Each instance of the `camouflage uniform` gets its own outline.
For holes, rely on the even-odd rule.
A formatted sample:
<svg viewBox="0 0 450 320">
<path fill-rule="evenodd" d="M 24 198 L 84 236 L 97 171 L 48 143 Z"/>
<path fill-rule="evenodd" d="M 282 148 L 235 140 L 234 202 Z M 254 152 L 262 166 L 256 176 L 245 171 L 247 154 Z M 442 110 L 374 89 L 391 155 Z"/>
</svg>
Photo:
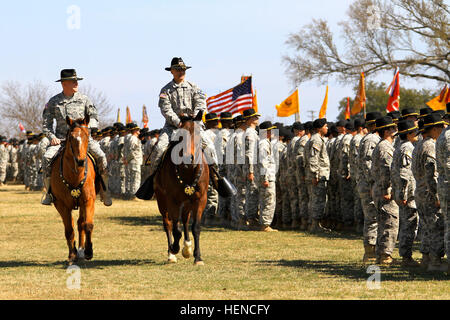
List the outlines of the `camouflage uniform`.
<svg viewBox="0 0 450 320">
<path fill-rule="evenodd" d="M 245 153 L 244 146 L 244 139 L 245 131 L 241 129 L 236 129 L 235 135 L 232 141 L 234 153 L 234 174 L 233 172 L 234 180 L 234 184 L 237 190 L 237 194 L 234 198 L 233 219 L 236 223 L 237 222 L 245 217 L 245 206 L 246 184 L 247 186 L 244 170 L 244 165 L 245 161 L 244 157 Z M 231 150 L 230 148 L 227 150 Z"/>
<path fill-rule="evenodd" d="M 351 133 L 346 133 L 342 138 L 337 149 L 337 153 L 334 157 L 338 159 L 338 180 L 339 192 L 341 217 L 341 221 L 344 225 L 349 226 L 353 224 L 354 220 L 354 196 L 355 192 L 352 185 L 352 180 L 346 178 L 350 176 L 350 143 L 353 137 Z"/>
<path fill-rule="evenodd" d="M 282 205 L 280 209 L 282 213 L 281 217 L 283 224 L 287 225 L 290 224 L 292 215 L 291 211 L 292 209 L 290 205 L 289 186 L 290 188 L 289 182 L 289 178 L 290 174 L 288 164 L 288 154 L 287 150 L 288 150 L 287 144 L 283 143 L 283 146 L 280 152 L 279 156 L 279 160 L 280 166 L 279 164 L 280 185 L 281 197 Z"/>
<path fill-rule="evenodd" d="M 7 163 L 8 165 L 9 157 L 9 153 L 6 147 L 3 143 L 0 143 L 0 183 L 4 183 L 6 179 Z"/>
<path fill-rule="evenodd" d="M 119 183 L 118 194 L 124 196 L 126 195 L 126 186 L 127 182 L 126 170 L 126 166 L 123 161 L 124 155 L 124 148 L 126 135 L 119 137 L 117 154 L 119 161 L 118 160 L 119 174 Z"/>
<path fill-rule="evenodd" d="M 249 222 L 251 219 L 258 220 L 258 204 L 259 200 L 257 182 L 259 171 L 254 169 L 257 162 L 258 153 L 257 152 L 259 136 L 256 130 L 252 128 L 247 128 L 244 136 L 245 140 L 245 157 L 244 176 L 246 180 L 245 211 L 246 217 Z M 248 175 L 253 173 L 254 177 L 253 181 L 248 180 Z"/>
<path fill-rule="evenodd" d="M 299 205 L 299 211 L 300 217 L 309 220 L 308 210 L 309 196 L 308 198 L 307 184 L 305 180 L 305 165 L 306 167 L 305 158 L 305 147 L 310 138 L 306 133 L 297 142 L 294 149 L 294 153 L 296 160 L 296 170 L 295 172 L 298 191 Z"/>
<path fill-rule="evenodd" d="M 38 177 L 38 188 L 41 190 L 44 184 L 43 181 L 43 172 L 42 168 L 43 164 L 43 158 L 45 153 L 47 149 L 50 144 L 50 140 L 46 137 L 43 137 L 39 142 L 36 149 L 37 154 L 36 157 L 36 166 Z"/>
<path fill-rule="evenodd" d="M 29 170 L 30 172 L 30 168 L 27 164 L 27 161 L 28 151 L 31 144 L 29 140 L 28 139 L 24 145 L 24 149 L 23 147 L 21 154 L 23 169 L 23 181 L 26 188 L 29 187 L 30 175 Z"/>
<path fill-rule="evenodd" d="M 66 116 L 69 116 L 73 120 L 84 119 L 86 112 L 90 117 L 89 128 L 98 128 L 98 117 L 97 110 L 88 97 L 77 92 L 71 97 L 67 97 L 62 93 L 59 94 L 51 98 L 45 107 L 43 114 L 43 131 L 51 142 L 52 138 L 65 139 L 69 128 L 66 122 Z M 88 150 L 93 156 L 95 158 L 101 174 L 107 170 L 107 162 L 105 154 L 101 149 L 99 143 L 89 136 Z M 44 171 L 50 170 L 49 163 L 62 145 L 57 145 L 55 146 L 49 146 L 44 156 L 43 163 Z M 53 129 L 53 121 L 56 120 L 56 129 Z"/>
<path fill-rule="evenodd" d="M 218 207 L 219 203 L 219 196 L 217 190 L 215 190 L 212 184 L 212 180 L 210 179 L 208 187 L 207 197 L 207 201 L 206 206 L 203 213 L 203 217 L 211 219 L 217 216 Z M 217 130 L 215 129 L 209 129 L 205 131 L 205 135 L 212 144 L 214 140 L 215 142 Z"/>
<path fill-rule="evenodd" d="M 393 158 L 394 148 L 392 143 L 387 140 L 381 140 L 374 149 L 372 156 L 372 165 L 371 169 L 372 177 L 375 179 L 372 190 L 372 196 L 377 212 L 377 220 L 378 224 L 376 248 L 376 252 L 378 256 L 385 254 L 391 256 L 397 239 L 399 223 L 399 209 L 392 196 L 391 177 L 391 165 Z M 382 197 L 385 195 L 391 195 L 391 199 L 387 200 Z"/>
<path fill-rule="evenodd" d="M 418 150 L 415 168 L 417 171 L 415 174 L 416 181 L 421 181 L 425 182 L 417 185 L 415 197 L 416 201 L 420 197 L 419 211 L 421 208 L 422 210 L 424 221 L 423 227 L 429 232 L 426 233 L 429 238 L 429 255 L 437 258 L 441 258 L 445 255 L 444 248 L 444 218 L 441 209 L 436 207 L 436 202 L 439 200 L 437 192 L 437 182 L 438 175 L 436 167 L 436 155 L 435 142 L 432 138 L 428 137 L 424 139 L 420 149 Z"/>
<path fill-rule="evenodd" d="M 118 151 L 119 136 L 117 134 L 110 142 L 109 154 L 110 158 L 108 165 L 110 173 L 109 187 L 112 194 L 116 196 L 120 194 L 120 180 L 119 163 L 120 161 Z"/>
<path fill-rule="evenodd" d="M 354 220 L 357 225 L 364 226 L 364 216 L 362 207 L 361 198 L 359 195 L 358 185 L 359 179 L 359 172 L 358 168 L 359 156 L 359 149 L 360 143 L 363 137 L 364 136 L 358 133 L 351 139 L 350 144 L 349 162 L 350 172 L 350 177 L 352 185 L 354 198 L 353 202 L 354 204 L 353 213 L 354 211 Z"/>
<path fill-rule="evenodd" d="M 416 183 L 411 168 L 412 158 L 412 154 L 414 147 L 410 141 L 404 140 L 397 147 L 394 152 L 391 167 L 391 177 L 394 200 L 398 202 L 403 201 L 407 201 L 405 206 L 399 204 L 399 214 L 400 218 L 399 225 L 399 253 L 401 257 L 412 257 L 412 248 L 414 240 L 416 236 L 418 224 L 418 215 L 414 195 Z"/>
<path fill-rule="evenodd" d="M 278 224 L 281 220 L 282 222 L 283 202 L 283 190 L 281 174 L 281 157 L 286 147 L 282 141 L 278 140 L 273 145 L 274 151 L 276 155 L 276 173 L 275 182 L 276 200 L 275 211 L 274 216 Z"/>
<path fill-rule="evenodd" d="M 339 163 L 340 157 L 339 150 L 339 146 L 345 134 L 339 134 L 330 145 L 329 160 L 330 158 L 330 177 L 328 185 L 328 196 L 329 208 L 328 217 L 342 223 L 342 216 L 340 200 L 341 200 L 339 188 Z"/>
<path fill-rule="evenodd" d="M 219 146 L 216 145 L 216 149 L 218 147 L 222 148 L 218 154 L 219 166 L 219 171 L 222 177 L 226 177 L 230 182 L 232 178 L 228 175 L 229 171 L 228 167 L 231 165 L 226 163 L 226 147 L 230 138 L 231 134 L 231 129 L 222 128 L 218 134 L 218 139 Z M 218 216 L 228 220 L 228 215 L 231 211 L 231 203 L 229 198 L 224 198 L 219 196 L 218 212 Z M 219 158 L 219 153 L 221 156 Z"/>
<path fill-rule="evenodd" d="M 30 190 L 35 191 L 37 190 L 37 170 L 36 165 L 37 151 L 36 153 L 37 148 L 37 144 L 33 142 L 29 147 L 28 150 L 26 159 L 26 163 L 29 168 L 28 175 L 29 173 L 29 184 Z"/>
<path fill-rule="evenodd" d="M 17 179 L 19 170 L 18 159 L 19 150 L 17 147 L 13 146 L 12 146 L 9 153 L 10 171 L 11 178 L 14 182 Z"/>
<path fill-rule="evenodd" d="M 373 133 L 369 133 L 361 139 L 359 150 L 358 178 L 359 177 L 358 189 L 364 213 L 364 221 L 363 238 L 364 245 L 375 245 L 377 241 L 377 212 L 374 201 L 371 193 L 372 185 L 374 182 L 371 172 L 372 162 L 372 155 L 373 151 L 380 140 L 381 139 L 378 134 Z"/>
<path fill-rule="evenodd" d="M 450 213 L 449 209 L 450 203 L 450 190 L 449 186 L 450 166 L 450 126 L 446 127 L 436 141 L 436 158 L 438 175 L 438 192 L 441 209 L 444 218 L 445 228 L 444 241 L 448 263 L 450 264 Z"/>
<path fill-rule="evenodd" d="M 162 114 L 166 120 L 165 124 L 160 134 L 159 139 L 150 157 L 149 161 L 150 169 L 149 168 L 150 175 L 154 174 L 162 158 L 163 154 L 168 147 L 172 137 L 177 131 L 178 127 L 181 122 L 180 118 L 181 114 L 189 115 L 194 117 L 200 112 L 205 112 L 206 108 L 206 96 L 196 85 L 188 81 L 184 81 L 179 84 L 172 81 L 163 87 L 160 94 L 159 105 Z M 205 136 L 202 124 L 199 124 L 203 150 L 208 164 L 218 164 L 217 157 L 214 146 L 210 140 Z"/>
<path fill-rule="evenodd" d="M 141 184 L 141 176 L 142 154 L 141 141 L 135 135 L 131 135 L 124 141 L 124 150 L 123 157 L 126 161 L 126 167 L 125 165 L 126 174 L 126 190 L 125 194 L 129 196 L 129 197 L 133 197 L 139 188 Z"/>
<path fill-rule="evenodd" d="M 312 219 L 316 220 L 320 220 L 324 217 L 327 200 L 327 184 L 330 177 L 330 162 L 326 148 L 325 140 L 321 137 L 319 133 L 314 133 L 308 141 L 305 147 L 305 158 L 306 166 L 305 170 L 306 174 L 306 182 L 308 187 L 310 198 L 308 209 Z M 314 185 L 312 182 L 313 177 L 318 180 L 318 184 Z"/>
<path fill-rule="evenodd" d="M 289 196 L 289 201 L 291 208 L 291 214 L 290 221 L 299 220 L 300 216 L 299 207 L 299 195 L 297 178 L 296 174 L 297 170 L 297 165 L 296 161 L 295 148 L 296 143 L 300 140 L 300 137 L 294 136 L 287 146 L 287 154 L 288 170 L 290 174 L 288 176 L 288 180 L 289 186 L 288 190 Z"/>
<path fill-rule="evenodd" d="M 276 201 L 275 176 L 276 172 L 276 164 L 270 139 L 265 138 L 259 141 L 259 157 L 260 161 L 258 163 L 259 170 L 258 177 L 258 184 L 259 192 L 258 190 L 260 213 L 259 221 L 262 226 L 270 226 L 274 216 Z M 269 186 L 265 188 L 262 184 L 266 181 L 269 182 Z"/>
</svg>

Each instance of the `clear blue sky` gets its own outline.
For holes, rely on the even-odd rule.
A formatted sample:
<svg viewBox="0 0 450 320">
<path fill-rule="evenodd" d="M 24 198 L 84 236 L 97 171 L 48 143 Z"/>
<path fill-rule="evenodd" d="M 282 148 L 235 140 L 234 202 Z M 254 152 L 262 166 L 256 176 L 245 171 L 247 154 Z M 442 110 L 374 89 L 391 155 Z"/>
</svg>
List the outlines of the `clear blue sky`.
<svg viewBox="0 0 450 320">
<path fill-rule="evenodd" d="M 288 50 L 284 43 L 289 33 L 295 32 L 314 18 L 322 18 L 328 21 L 333 30 L 337 30 L 337 23 L 346 19 L 345 13 L 352 0 L 309 1 L 305 0 L 230 0 L 226 1 L 198 0 L 107 1 L 103 0 L 89 1 L 74 0 L 70 1 L 2 1 L 0 5 L 0 35 L 3 46 L 0 52 L 0 81 L 13 80 L 24 82 L 37 79 L 51 85 L 55 94 L 61 91 L 60 85 L 54 82 L 58 79 L 60 70 L 66 68 L 76 68 L 79 75 L 85 78 L 84 82 L 105 93 L 116 109 L 121 108 L 123 121 L 125 117 L 125 106 L 130 106 L 132 118 L 140 123 L 142 105 L 146 104 L 149 114 L 151 127 L 162 127 L 164 120 L 157 106 L 160 89 L 171 80 L 170 73 L 164 70 L 173 56 L 181 56 L 192 69 L 188 70 L 187 79 L 199 85 L 209 97 L 238 84 L 241 74 L 252 74 L 258 95 L 259 110 L 264 119 L 293 123 L 294 117 L 277 119 L 274 106 L 286 98 L 294 89 L 287 79 L 281 58 Z M 313 82 L 299 86 L 301 115 L 301 121 L 310 120 L 308 110 L 315 110 L 317 115 L 325 95 L 325 87 Z M 330 82 L 329 101 L 327 119 L 336 119 L 338 101 L 344 97 L 353 95 L 351 87 L 343 87 Z M 77 5 L 81 11 L 80 30 L 68 30 L 67 21 L 71 15 L 66 12 L 71 5 Z M 391 82 L 392 75 L 388 74 L 376 80 Z"/>
</svg>

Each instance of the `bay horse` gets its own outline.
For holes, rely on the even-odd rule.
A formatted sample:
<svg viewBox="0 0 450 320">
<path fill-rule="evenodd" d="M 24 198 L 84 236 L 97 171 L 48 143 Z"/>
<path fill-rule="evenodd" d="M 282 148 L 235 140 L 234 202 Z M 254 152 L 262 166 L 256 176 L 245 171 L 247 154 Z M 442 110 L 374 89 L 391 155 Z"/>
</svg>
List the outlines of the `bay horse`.
<svg viewBox="0 0 450 320">
<path fill-rule="evenodd" d="M 207 192 L 209 181 L 209 168 L 201 147 L 200 134 L 195 129 L 195 121 L 201 121 L 202 117 L 201 111 L 196 118 L 185 116 L 181 116 L 181 128 L 178 130 L 186 130 L 188 140 L 190 137 L 190 144 L 186 143 L 191 148 L 183 148 L 178 155 L 171 151 L 179 144 L 171 143 L 154 178 L 154 188 L 159 210 L 162 216 L 164 229 L 168 240 L 168 263 L 177 263 L 176 253 L 179 253 L 180 247 L 179 242 L 182 236 L 179 226 L 180 219 L 183 223 L 184 245 L 182 252 L 183 257 L 187 259 L 192 255 L 192 243 L 189 236 L 189 222 L 191 215 L 193 215 L 192 232 L 194 239 L 194 265 L 203 265 L 204 263 L 201 257 L 200 248 L 200 229 L 201 219 L 207 200 Z M 172 160 L 172 154 L 191 159 L 183 164 L 175 164 Z"/>
<path fill-rule="evenodd" d="M 95 182 L 95 172 L 93 160 L 88 155 L 89 130 L 88 126 L 90 119 L 89 115 L 85 114 L 85 118 L 81 120 L 73 120 L 68 117 L 65 119 L 69 127 L 63 148 L 56 157 L 51 166 L 51 183 L 50 183 L 54 204 L 62 219 L 64 226 L 67 243 L 69 251 L 68 264 L 71 265 L 79 259 L 91 260 L 93 256 L 92 234 L 94 225 L 93 222 L 96 196 L 97 192 Z M 79 239 L 79 247 L 77 251 L 76 246 L 72 210 L 79 209 L 78 227 Z"/>
</svg>

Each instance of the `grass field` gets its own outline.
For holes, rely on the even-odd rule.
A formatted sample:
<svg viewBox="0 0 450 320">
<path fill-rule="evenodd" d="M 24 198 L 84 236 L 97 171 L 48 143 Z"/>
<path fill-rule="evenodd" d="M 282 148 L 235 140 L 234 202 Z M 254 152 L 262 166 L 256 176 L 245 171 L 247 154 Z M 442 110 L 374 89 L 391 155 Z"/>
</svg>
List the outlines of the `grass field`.
<svg viewBox="0 0 450 320">
<path fill-rule="evenodd" d="M 0 299 L 209 299 L 254 299 L 258 300 L 293 299 L 450 299 L 450 277 L 438 272 L 431 273 L 415 269 L 406 270 L 399 267 L 381 268 L 380 289 L 367 289 L 367 279 L 371 276 L 360 262 L 363 252 L 361 237 L 355 235 L 332 233 L 318 236 L 296 231 L 285 231 L 276 233 L 240 232 L 222 228 L 204 227 L 201 234 L 202 256 L 206 265 L 198 267 L 193 265 L 193 258 L 186 260 L 179 254 L 177 264 L 166 264 L 167 254 L 167 244 L 156 202 L 130 202 L 115 200 L 113 207 L 107 208 L 97 201 L 93 236 L 94 260 L 79 265 L 81 277 L 80 289 L 69 289 L 67 285 L 68 274 L 65 262 L 68 253 L 61 218 L 54 207 L 45 207 L 39 204 L 40 193 L 24 191 L 23 186 L 9 186 L 0 188 Z M 417 249 L 413 257 L 420 258 Z"/>
</svg>

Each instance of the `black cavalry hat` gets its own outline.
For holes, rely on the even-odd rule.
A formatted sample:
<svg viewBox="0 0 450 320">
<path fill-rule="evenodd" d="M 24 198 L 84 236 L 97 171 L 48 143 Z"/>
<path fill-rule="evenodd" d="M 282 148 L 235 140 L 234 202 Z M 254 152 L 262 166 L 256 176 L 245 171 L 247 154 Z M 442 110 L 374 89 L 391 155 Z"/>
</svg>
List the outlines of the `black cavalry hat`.
<svg viewBox="0 0 450 320">
<path fill-rule="evenodd" d="M 325 118 L 320 118 L 322 119 L 318 119 L 314 120 L 313 125 L 313 126 L 315 129 L 319 129 L 323 127 L 326 123 L 327 125 L 327 119 Z"/>
<path fill-rule="evenodd" d="M 403 118 L 405 118 L 410 116 L 414 116 L 418 117 L 419 116 L 419 112 L 418 114 L 415 109 L 411 108 L 405 108 L 401 110 L 401 114 Z"/>
<path fill-rule="evenodd" d="M 424 117 L 424 128 L 425 128 L 441 124 L 445 124 L 445 121 L 442 120 L 442 118 L 441 114 L 434 112 Z"/>
<path fill-rule="evenodd" d="M 223 121 L 231 121 L 233 120 L 232 113 L 230 112 L 222 112 L 220 115 L 220 120 Z"/>
<path fill-rule="evenodd" d="M 389 116 L 383 116 L 385 117 L 378 118 L 376 121 L 376 130 L 385 129 L 383 128 L 393 127 L 396 125 L 393 121 L 393 120 L 394 119 Z"/>
<path fill-rule="evenodd" d="M 372 112 L 370 112 L 366 114 L 366 118 L 365 120 L 367 125 L 375 123 L 376 119 L 382 117 L 381 113 L 376 111 Z"/>
<path fill-rule="evenodd" d="M 397 125 L 398 127 L 398 131 L 395 135 L 403 134 L 408 133 L 415 132 L 413 131 L 418 131 L 419 127 L 415 125 L 414 121 L 410 120 L 401 120 L 403 121 L 399 121 Z"/>
<path fill-rule="evenodd" d="M 257 113 L 256 112 L 253 108 L 251 108 L 249 109 L 244 110 L 243 115 L 244 119 L 247 119 L 253 117 L 258 117 L 261 115 Z"/>
<path fill-rule="evenodd" d="M 140 130 L 139 126 L 135 123 L 133 122 L 131 123 L 130 123 L 126 125 L 126 129 L 129 131 L 138 130 Z"/>
<path fill-rule="evenodd" d="M 353 120 L 348 120 L 346 124 L 345 123 L 345 127 L 347 130 L 354 131 L 355 131 L 355 125 Z"/>
<path fill-rule="evenodd" d="M 391 117 L 393 121 L 394 122 L 398 122 L 400 117 L 401 117 L 401 115 L 400 111 L 393 111 L 388 113 L 387 112 L 387 116 Z"/>
<path fill-rule="evenodd" d="M 263 130 L 269 130 L 276 129 L 277 127 L 273 125 L 272 125 L 271 121 L 266 121 L 262 123 L 259 126 L 260 129 Z"/>
<path fill-rule="evenodd" d="M 233 122 L 234 124 L 238 124 L 244 121 L 244 119 L 242 115 L 240 113 L 239 115 L 233 118 Z"/>
<path fill-rule="evenodd" d="M 294 130 L 296 130 L 300 131 L 305 130 L 304 124 L 300 123 L 302 122 L 296 121 L 298 122 L 294 122 L 292 126 L 293 131 Z"/>
<path fill-rule="evenodd" d="M 214 121 L 218 121 L 219 119 L 216 113 L 209 113 L 205 115 L 205 122 Z"/>
<path fill-rule="evenodd" d="M 186 66 L 182 58 L 180 57 L 174 57 L 171 62 L 171 66 L 164 69 L 167 71 L 171 71 L 171 69 L 186 70 L 191 68 L 190 66 Z"/>
<path fill-rule="evenodd" d="M 59 82 L 67 80 L 83 80 L 83 78 L 81 78 L 77 77 L 76 70 L 74 69 L 65 69 L 61 71 L 60 75 L 60 79 L 55 82 Z"/>
<path fill-rule="evenodd" d="M 421 108 L 420 110 L 420 114 L 418 118 L 422 118 L 431 113 L 432 111 L 433 113 L 433 109 L 432 109 L 429 107 L 424 107 L 426 108 Z"/>
</svg>

